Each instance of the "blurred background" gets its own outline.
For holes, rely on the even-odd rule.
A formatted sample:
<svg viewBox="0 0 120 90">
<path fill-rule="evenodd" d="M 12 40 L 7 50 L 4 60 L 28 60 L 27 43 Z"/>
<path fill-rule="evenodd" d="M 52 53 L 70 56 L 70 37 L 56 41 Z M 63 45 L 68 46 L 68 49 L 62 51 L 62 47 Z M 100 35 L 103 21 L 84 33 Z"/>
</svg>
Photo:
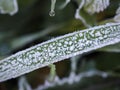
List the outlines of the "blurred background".
<svg viewBox="0 0 120 90">
<path fill-rule="evenodd" d="M 84 29 L 86 28 L 81 21 L 74 18 L 76 9 L 78 8 L 79 4 L 75 0 L 71 0 L 71 1 L 64 9 L 60 9 L 60 8 L 66 0 L 57 0 L 55 10 L 56 14 L 54 17 L 50 17 L 49 14 L 51 4 L 51 0 L 17 0 L 18 2 L 19 9 L 17 13 L 15 15 L 11 16 L 7 14 L 0 14 L 0 57 L 1 61 L 2 59 L 11 55 L 17 52 L 25 49 L 40 43 L 47 40 L 72 32 Z M 116 44 L 116 45 L 104 48 L 83 54 L 73 58 L 74 60 L 70 59 L 55 63 L 56 67 L 56 74 L 60 79 L 61 81 L 67 78 L 69 82 L 70 78 L 72 78 L 73 82 L 71 83 L 66 82 L 60 85 L 53 85 L 52 87 L 44 88 L 42 89 L 47 90 L 120 90 L 120 44 Z M 91 15 L 87 14 L 83 8 L 81 12 L 88 23 L 92 26 L 93 26 L 106 23 L 112 21 L 112 19 L 115 15 L 116 9 L 118 8 L 120 1 L 118 0 L 111 0 L 110 2 L 110 6 L 102 12 L 95 14 Z M 41 90 L 37 87 L 43 86 L 49 74 L 50 68 L 48 67 L 44 67 L 27 74 L 23 76 L 26 80 L 27 83 L 32 89 Z M 22 76 L 20 77 L 3 82 L 0 83 L 0 90 L 21 90 L 19 86 L 20 81 Z M 76 68 L 72 72 L 72 65 L 75 64 Z M 31 90 L 26 88 L 26 84 L 23 90 Z M 74 73 L 74 77 L 72 77 L 72 73 Z M 78 79 L 78 81 L 74 81 L 74 79 Z M 81 79 L 79 78 L 82 77 Z"/>
</svg>

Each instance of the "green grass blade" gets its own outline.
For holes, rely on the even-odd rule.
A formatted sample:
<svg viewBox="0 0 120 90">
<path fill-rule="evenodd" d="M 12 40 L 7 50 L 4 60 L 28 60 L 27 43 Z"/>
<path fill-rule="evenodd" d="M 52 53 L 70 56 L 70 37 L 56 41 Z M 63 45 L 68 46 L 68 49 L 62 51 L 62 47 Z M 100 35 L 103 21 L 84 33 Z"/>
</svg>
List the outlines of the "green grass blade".
<svg viewBox="0 0 120 90">
<path fill-rule="evenodd" d="M 42 43 L 27 49 L 19 52 L 5 59 L 0 61 L 0 82 L 13 78 L 17 77 L 26 73 L 28 73 L 39 68 L 41 68 L 49 65 L 50 64 L 66 59 L 77 55 L 86 52 L 100 48 L 105 46 L 114 44 L 120 42 L 120 23 L 110 23 L 104 25 L 98 26 L 84 30 L 75 32 L 58 37 Z"/>
</svg>

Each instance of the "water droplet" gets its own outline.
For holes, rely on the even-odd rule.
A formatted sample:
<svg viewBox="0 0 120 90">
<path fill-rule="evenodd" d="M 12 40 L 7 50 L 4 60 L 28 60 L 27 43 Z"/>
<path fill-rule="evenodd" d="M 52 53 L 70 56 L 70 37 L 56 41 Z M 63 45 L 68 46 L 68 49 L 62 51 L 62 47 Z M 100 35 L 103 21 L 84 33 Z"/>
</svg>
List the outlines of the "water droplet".
<svg viewBox="0 0 120 90">
<path fill-rule="evenodd" d="M 51 17 L 55 16 L 55 11 L 50 11 L 49 14 Z"/>
</svg>

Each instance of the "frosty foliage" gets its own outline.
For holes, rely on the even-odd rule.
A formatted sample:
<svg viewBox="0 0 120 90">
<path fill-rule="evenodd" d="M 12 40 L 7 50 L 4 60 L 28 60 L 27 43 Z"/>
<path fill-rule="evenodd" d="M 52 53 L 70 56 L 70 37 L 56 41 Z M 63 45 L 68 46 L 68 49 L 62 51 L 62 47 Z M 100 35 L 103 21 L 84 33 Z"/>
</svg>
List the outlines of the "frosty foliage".
<svg viewBox="0 0 120 90">
<path fill-rule="evenodd" d="M 71 59 L 71 71 L 69 76 L 65 78 L 60 79 L 58 76 L 56 76 L 54 81 L 53 82 L 49 82 L 46 80 L 44 84 L 39 86 L 35 89 L 32 90 L 43 90 L 47 89 L 51 87 L 60 86 L 66 84 L 66 83 L 70 85 L 76 83 L 80 83 L 82 80 L 82 78 L 90 77 L 94 76 L 98 75 L 96 76 L 101 76 L 102 78 L 106 78 L 109 74 L 110 73 L 103 72 L 96 70 L 90 70 L 82 73 L 76 74 L 77 67 L 77 63 L 79 59 L 81 56 L 81 55 L 73 57 Z"/>
<path fill-rule="evenodd" d="M 13 15 L 18 11 L 18 7 L 17 2 L 16 0 L 0 0 L 0 13 L 3 14 L 8 14 Z"/>
<path fill-rule="evenodd" d="M 69 77 L 63 78 L 64 79 L 59 79 L 59 77 L 56 77 L 54 82 L 51 83 L 47 81 L 44 83 L 45 84 L 38 87 L 35 89 L 32 90 L 44 90 L 48 88 L 56 86 L 60 86 L 66 84 L 66 83 L 70 85 L 76 83 L 80 82 L 82 79 L 82 78 L 96 76 L 101 76 L 102 78 L 106 78 L 109 74 L 108 73 L 95 70 L 90 70 L 92 71 L 83 72 L 77 75 L 73 72 L 70 73 Z"/>
<path fill-rule="evenodd" d="M 116 14 L 114 18 L 115 23 L 116 22 L 120 22 L 120 5 L 116 11 Z"/>
<path fill-rule="evenodd" d="M 110 2 L 109 0 L 85 0 L 84 9 L 90 14 L 98 13 L 102 11 L 108 7 Z"/>
<path fill-rule="evenodd" d="M 80 12 L 83 7 L 85 11 L 89 13 L 87 14 L 91 14 L 98 13 L 106 9 L 109 5 L 110 1 L 108 0 L 81 0 L 80 4 L 79 5 L 78 9 L 76 9 L 75 17 L 76 19 L 80 19 L 85 26 L 87 27 L 91 27 L 81 15 L 81 12 Z"/>
<path fill-rule="evenodd" d="M 80 15 L 80 11 L 84 5 L 85 4 L 85 0 L 82 0 L 78 8 L 77 10 L 76 8 L 75 17 L 76 19 L 80 19 L 85 26 L 87 27 L 91 27 L 89 24 L 88 25 L 84 18 Z"/>
<path fill-rule="evenodd" d="M 17 77 L 26 73 L 28 73 L 39 68 L 41 68 L 49 65 L 50 64 L 75 56 L 82 53 L 97 49 L 102 47 L 120 42 L 120 23 L 111 23 L 99 26 L 98 26 L 84 30 L 75 32 L 68 34 L 53 39 L 42 43 L 25 50 L 19 52 L 5 59 L 0 61 L 0 82 L 13 78 Z"/>
<path fill-rule="evenodd" d="M 57 0 L 51 0 L 51 9 L 49 13 L 49 14 L 51 17 L 55 16 L 55 10 L 54 12 L 56 1 Z"/>
</svg>

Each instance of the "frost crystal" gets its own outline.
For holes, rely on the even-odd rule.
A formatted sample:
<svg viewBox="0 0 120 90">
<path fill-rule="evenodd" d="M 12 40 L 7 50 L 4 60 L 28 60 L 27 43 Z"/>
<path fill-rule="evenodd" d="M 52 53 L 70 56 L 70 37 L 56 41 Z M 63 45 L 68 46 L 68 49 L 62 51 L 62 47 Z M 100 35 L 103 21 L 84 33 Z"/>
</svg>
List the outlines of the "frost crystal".
<svg viewBox="0 0 120 90">
<path fill-rule="evenodd" d="M 21 51 L 5 59 L 0 61 L 0 82 L 13 78 L 17 77 L 26 73 L 33 71 L 33 70 L 47 66 L 50 64 L 75 56 L 79 54 L 100 48 L 108 45 L 113 44 L 120 42 L 120 23 L 113 23 L 109 24 L 98 26 L 81 31 L 75 32 L 59 37 L 56 38 L 42 43 L 32 47 L 23 51 Z"/>
<path fill-rule="evenodd" d="M 85 0 L 85 2 L 84 9 L 90 14 L 94 14 L 95 12 L 99 13 L 99 12 L 104 10 L 105 9 L 109 6 L 109 2 L 111 1 L 107 0 Z"/>
<path fill-rule="evenodd" d="M 51 87 L 59 86 L 63 85 L 67 83 L 70 85 L 70 84 L 79 83 L 77 82 L 81 83 L 82 79 L 83 78 L 95 76 L 99 76 L 103 78 L 105 78 L 111 74 L 108 73 L 95 70 L 91 70 L 91 71 L 84 72 L 77 75 L 73 72 L 70 73 L 69 77 L 61 79 L 58 77 L 56 77 L 54 82 L 50 83 L 47 81 L 46 80 L 45 84 L 40 86 L 35 89 L 32 90 L 45 90 Z"/>
<path fill-rule="evenodd" d="M 85 26 L 90 27 L 90 25 L 88 25 L 84 18 L 80 15 L 80 11 L 84 5 L 85 4 L 85 0 L 81 0 L 81 2 L 78 8 L 77 10 L 76 8 L 75 17 L 76 19 L 80 19 Z"/>
<path fill-rule="evenodd" d="M 91 27 L 86 21 L 82 15 L 81 14 L 81 9 L 84 8 L 84 10 L 90 14 L 98 13 L 102 11 L 108 7 L 109 6 L 109 2 L 111 1 L 107 0 L 81 0 L 79 6 L 77 10 L 76 8 L 75 17 L 76 19 L 80 19 L 85 26 L 87 27 Z"/>
</svg>

